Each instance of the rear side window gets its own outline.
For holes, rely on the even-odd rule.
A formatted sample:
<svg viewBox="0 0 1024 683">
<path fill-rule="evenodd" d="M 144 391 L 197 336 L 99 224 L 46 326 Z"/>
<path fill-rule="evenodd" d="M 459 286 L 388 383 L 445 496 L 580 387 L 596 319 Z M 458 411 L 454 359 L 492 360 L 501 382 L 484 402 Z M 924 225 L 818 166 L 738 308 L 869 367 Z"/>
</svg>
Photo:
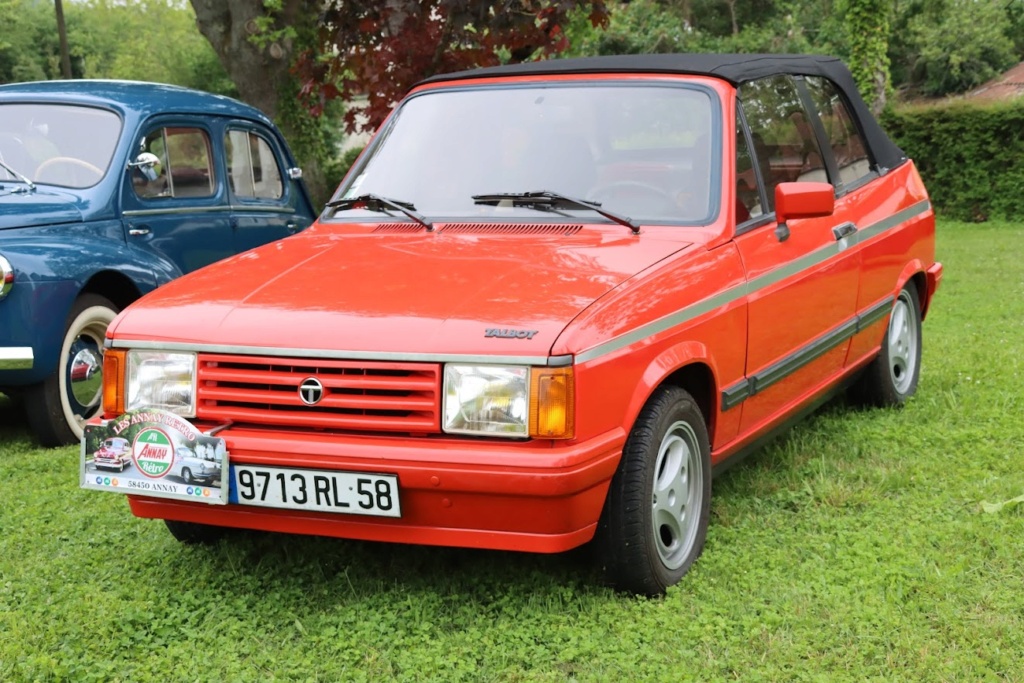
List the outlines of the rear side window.
<svg viewBox="0 0 1024 683">
<path fill-rule="evenodd" d="M 236 197 L 262 199 L 280 199 L 284 193 L 281 171 L 272 147 L 266 139 L 252 131 L 228 130 L 225 142 L 228 158 L 229 171 L 228 175 L 232 191 Z"/>
<path fill-rule="evenodd" d="M 793 80 L 785 75 L 745 83 L 740 90 L 742 106 L 751 134 L 753 156 L 762 173 L 770 211 L 774 211 L 774 188 L 781 182 L 829 181 L 820 147 L 811 124 L 811 119 L 803 105 Z"/>
<path fill-rule="evenodd" d="M 141 151 L 155 155 L 160 161 L 154 166 L 137 170 L 132 174 L 134 191 L 143 198 L 171 197 L 175 198 L 196 197 L 208 197 L 214 194 L 214 176 L 210 140 L 206 132 L 202 129 L 183 127 L 164 127 L 152 131 L 144 138 Z"/>
<path fill-rule="evenodd" d="M 871 174 L 871 165 L 866 146 L 846 103 L 833 83 L 827 79 L 819 77 L 805 77 L 806 86 L 823 125 L 838 168 L 839 178 L 843 185 L 855 184 Z"/>
</svg>

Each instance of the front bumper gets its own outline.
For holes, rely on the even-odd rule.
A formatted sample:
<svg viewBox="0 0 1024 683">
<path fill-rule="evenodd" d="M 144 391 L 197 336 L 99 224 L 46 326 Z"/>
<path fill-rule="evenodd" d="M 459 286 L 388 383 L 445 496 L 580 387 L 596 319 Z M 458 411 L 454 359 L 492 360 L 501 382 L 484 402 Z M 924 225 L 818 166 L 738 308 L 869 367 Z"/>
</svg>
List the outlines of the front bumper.
<svg viewBox="0 0 1024 683">
<path fill-rule="evenodd" d="M 399 478 L 402 519 L 275 509 L 233 504 L 224 506 L 129 496 L 131 511 L 137 516 L 260 530 L 378 541 L 553 553 L 579 546 L 592 538 L 603 507 L 608 486 L 619 460 L 626 434 L 618 430 L 587 441 L 564 445 L 541 442 L 511 444 L 480 440 L 445 440 L 304 434 L 237 429 L 218 432 L 226 441 L 232 463 L 394 474 Z"/>
<path fill-rule="evenodd" d="M 34 358 L 34 353 L 32 347 L 0 347 L 0 370 L 27 370 L 33 368 Z"/>
</svg>

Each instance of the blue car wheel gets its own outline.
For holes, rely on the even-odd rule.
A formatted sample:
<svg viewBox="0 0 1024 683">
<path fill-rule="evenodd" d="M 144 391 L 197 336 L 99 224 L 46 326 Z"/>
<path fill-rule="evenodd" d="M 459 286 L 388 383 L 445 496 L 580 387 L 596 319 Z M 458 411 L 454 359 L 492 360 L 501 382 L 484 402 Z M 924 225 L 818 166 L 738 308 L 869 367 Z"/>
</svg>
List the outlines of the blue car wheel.
<svg viewBox="0 0 1024 683">
<path fill-rule="evenodd" d="M 51 447 L 76 443 L 82 436 L 84 422 L 99 411 L 102 397 L 103 346 L 106 330 L 118 312 L 117 307 L 106 298 L 93 294 L 83 294 L 75 302 L 69 314 L 57 369 L 43 382 L 30 388 L 26 393 L 26 411 L 31 428 L 42 445 Z"/>
</svg>

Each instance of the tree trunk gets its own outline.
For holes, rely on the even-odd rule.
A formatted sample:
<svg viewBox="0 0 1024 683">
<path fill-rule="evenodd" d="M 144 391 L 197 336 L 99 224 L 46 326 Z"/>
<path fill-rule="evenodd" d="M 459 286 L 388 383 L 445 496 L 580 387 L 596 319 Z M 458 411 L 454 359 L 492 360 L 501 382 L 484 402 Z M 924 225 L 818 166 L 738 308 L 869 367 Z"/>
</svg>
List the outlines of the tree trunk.
<svg viewBox="0 0 1024 683">
<path fill-rule="evenodd" d="M 299 124 L 294 121 L 295 116 L 282 116 L 281 98 L 291 96 L 295 89 L 290 70 L 295 57 L 292 41 L 286 39 L 266 44 L 253 42 L 252 37 L 259 32 L 258 20 L 268 16 L 263 3 L 250 0 L 189 0 L 195 12 L 199 30 L 210 43 L 229 76 L 237 88 L 241 99 L 262 111 L 276 123 L 285 135 L 303 170 L 305 182 L 317 209 L 333 188 L 328 187 L 324 172 L 316 156 L 310 153 Z M 310 12 L 315 17 L 316 6 L 305 0 L 283 0 L 280 11 L 276 12 L 273 30 L 308 23 Z"/>
<path fill-rule="evenodd" d="M 55 0 L 55 9 L 59 40 L 61 64 L 63 78 L 69 80 L 72 78 L 72 74 L 65 19 L 63 9 L 63 4 L 62 0 Z"/>
<path fill-rule="evenodd" d="M 257 31 L 257 20 L 265 15 L 263 3 L 250 0 L 190 0 L 196 14 L 198 28 L 210 43 L 228 74 L 237 87 L 241 98 L 273 118 L 277 115 L 280 94 L 288 81 L 292 56 L 290 46 L 277 44 L 261 47 L 250 40 Z M 301 0 L 285 0 L 285 14 L 293 6 L 302 5 Z"/>
<path fill-rule="evenodd" d="M 728 6 L 731 22 L 732 35 L 735 36 L 739 34 L 739 30 L 737 21 L 736 6 L 736 0 L 725 0 L 726 5 Z"/>
</svg>

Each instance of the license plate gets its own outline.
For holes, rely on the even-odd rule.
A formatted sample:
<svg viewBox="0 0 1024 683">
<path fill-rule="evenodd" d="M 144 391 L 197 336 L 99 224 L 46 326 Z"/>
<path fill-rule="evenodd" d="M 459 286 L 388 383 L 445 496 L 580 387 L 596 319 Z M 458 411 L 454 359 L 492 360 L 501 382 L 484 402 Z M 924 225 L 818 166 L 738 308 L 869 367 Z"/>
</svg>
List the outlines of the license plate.
<svg viewBox="0 0 1024 683">
<path fill-rule="evenodd" d="M 347 472 L 329 470 L 311 470 L 244 465 L 231 465 L 230 503 L 288 509 L 393 517 L 401 517 L 399 498 L 398 480 L 396 475 Z"/>
</svg>

